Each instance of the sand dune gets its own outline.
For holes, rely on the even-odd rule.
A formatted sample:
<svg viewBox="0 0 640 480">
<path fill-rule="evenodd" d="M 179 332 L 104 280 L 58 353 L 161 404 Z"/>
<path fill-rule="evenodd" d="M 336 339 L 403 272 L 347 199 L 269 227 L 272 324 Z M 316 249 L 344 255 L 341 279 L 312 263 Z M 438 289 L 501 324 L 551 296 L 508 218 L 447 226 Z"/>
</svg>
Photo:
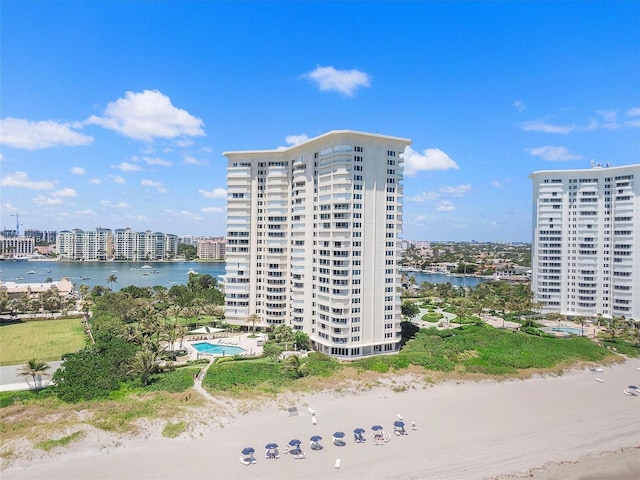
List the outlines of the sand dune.
<svg viewBox="0 0 640 480">
<path fill-rule="evenodd" d="M 640 398 L 623 395 L 623 389 L 630 384 L 638 384 L 640 379 L 639 362 L 634 360 L 621 365 L 606 367 L 596 375 L 588 370 L 576 370 L 557 377 L 492 382 L 446 383 L 433 386 L 414 383 L 402 392 L 386 387 L 376 387 L 363 393 L 323 393 L 275 403 L 236 417 L 223 427 L 213 425 L 201 437 L 168 439 L 155 435 L 125 440 L 118 446 L 107 448 L 99 442 L 83 441 L 58 453 L 6 469 L 2 474 L 3 480 L 46 478 L 51 480 L 94 479 L 275 479 L 375 478 L 380 479 L 466 479 L 515 478 L 564 479 L 627 478 L 640 473 L 639 455 L 640 435 Z M 370 426 L 381 423 L 389 433 L 398 413 L 408 422 L 416 421 L 418 430 L 401 437 L 393 435 L 389 443 L 379 447 L 372 444 Z M 283 448 L 292 438 L 299 438 L 306 453 L 304 461 L 282 454 L 279 460 L 265 460 L 263 446 L 274 441 Z M 239 463 L 240 451 L 247 446 L 255 447 L 257 463 L 248 467 Z M 368 429 L 366 444 L 354 444 L 351 431 L 357 427 Z M 334 431 L 345 431 L 347 446 L 337 447 L 330 443 Z M 315 434 L 323 436 L 324 450 L 309 450 L 309 437 Z M 295 403 L 300 415 L 290 417 L 286 409 Z M 316 411 L 317 425 L 312 424 L 309 407 Z M 598 468 L 608 469 L 603 477 L 598 477 Z M 334 468 L 339 457 L 340 469 Z"/>
</svg>

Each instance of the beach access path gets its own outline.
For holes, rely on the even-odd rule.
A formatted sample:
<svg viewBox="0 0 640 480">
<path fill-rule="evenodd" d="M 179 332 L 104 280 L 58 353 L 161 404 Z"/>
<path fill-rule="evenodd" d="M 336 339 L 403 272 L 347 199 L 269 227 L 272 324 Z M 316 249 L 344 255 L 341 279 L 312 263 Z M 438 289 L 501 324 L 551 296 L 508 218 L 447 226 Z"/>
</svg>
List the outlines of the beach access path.
<svg viewBox="0 0 640 480">
<path fill-rule="evenodd" d="M 561 375 L 520 380 L 469 382 L 450 382 L 432 385 L 406 375 L 386 377 L 386 384 L 375 386 L 363 392 L 349 387 L 341 391 L 294 396 L 252 405 L 223 426 L 211 424 L 210 429 L 200 436 L 184 436 L 173 439 L 162 438 L 159 434 L 111 439 L 109 448 L 90 437 L 38 457 L 16 463 L 2 472 L 2 480 L 20 480 L 43 478 L 50 480 L 90 479 L 156 480 L 161 478 L 200 479 L 209 478 L 232 479 L 396 479 L 481 480 L 521 472 L 552 462 L 574 462 L 583 457 L 640 445 L 640 398 L 623 395 L 626 385 L 640 383 L 640 361 L 636 360 L 598 370 L 572 370 Z M 381 423 L 388 433 L 400 413 L 408 424 L 415 421 L 419 429 L 399 438 L 392 434 L 390 442 L 381 446 L 372 445 L 370 426 Z M 300 461 L 282 453 L 287 443 L 295 437 L 301 440 L 307 457 Z M 239 463 L 240 450 L 249 446 L 255 448 L 257 463 L 249 466 Z M 281 446 L 281 459 L 265 460 L 263 446 L 274 441 Z M 351 431 L 357 427 L 366 428 L 367 443 L 353 444 Z M 323 437 L 323 450 L 313 452 L 309 447 L 309 437 L 317 434 Z M 337 447 L 330 442 L 335 431 L 346 432 L 347 446 Z M 287 409 L 297 406 L 298 415 L 290 416 Z M 317 424 L 313 424 L 309 408 L 316 412 Z"/>
</svg>

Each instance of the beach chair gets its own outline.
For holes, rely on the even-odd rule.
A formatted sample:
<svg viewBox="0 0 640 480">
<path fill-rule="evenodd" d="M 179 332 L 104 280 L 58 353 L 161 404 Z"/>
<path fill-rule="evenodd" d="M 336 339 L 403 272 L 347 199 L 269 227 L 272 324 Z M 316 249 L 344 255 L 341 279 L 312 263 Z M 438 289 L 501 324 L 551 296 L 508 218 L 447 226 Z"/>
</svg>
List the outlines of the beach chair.
<svg viewBox="0 0 640 480">
<path fill-rule="evenodd" d="M 240 460 L 240 461 L 243 465 L 248 466 L 252 464 L 252 463 L 248 457 L 242 457 L 241 455 Z"/>
<path fill-rule="evenodd" d="M 339 458 L 337 459 L 336 460 L 334 466 L 335 469 L 340 469 L 341 464 L 341 460 Z"/>
<path fill-rule="evenodd" d="M 411 424 L 412 430 L 416 431 L 417 429 L 418 431 L 418 428 L 415 421 L 412 421 Z"/>
<path fill-rule="evenodd" d="M 313 425 L 317 425 L 317 420 L 315 414 L 316 413 L 312 414 L 311 419 L 312 419 L 312 423 Z"/>
</svg>

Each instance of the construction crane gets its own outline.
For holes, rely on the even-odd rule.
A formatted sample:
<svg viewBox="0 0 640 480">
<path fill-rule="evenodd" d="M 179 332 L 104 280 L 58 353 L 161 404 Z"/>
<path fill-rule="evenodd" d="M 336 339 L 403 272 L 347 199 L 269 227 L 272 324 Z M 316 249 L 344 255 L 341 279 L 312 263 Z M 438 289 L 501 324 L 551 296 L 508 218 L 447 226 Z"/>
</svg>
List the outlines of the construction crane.
<svg viewBox="0 0 640 480">
<path fill-rule="evenodd" d="M 19 213 L 17 212 L 14 214 L 12 214 L 9 216 L 16 217 L 16 237 L 19 236 L 19 228 L 21 224 L 20 225 L 19 218 Z"/>
</svg>

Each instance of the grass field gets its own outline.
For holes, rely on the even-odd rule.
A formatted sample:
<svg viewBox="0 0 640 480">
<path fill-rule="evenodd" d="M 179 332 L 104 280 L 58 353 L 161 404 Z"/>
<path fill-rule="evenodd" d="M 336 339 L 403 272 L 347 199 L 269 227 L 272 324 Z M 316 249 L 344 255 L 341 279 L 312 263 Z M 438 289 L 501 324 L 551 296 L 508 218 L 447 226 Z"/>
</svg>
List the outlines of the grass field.
<svg viewBox="0 0 640 480">
<path fill-rule="evenodd" d="M 85 339 L 81 319 L 75 318 L 71 319 L 62 319 L 35 321 L 0 326 L 0 366 L 20 364 L 29 359 L 35 357 L 45 361 L 54 361 L 59 360 L 63 354 L 77 351 L 85 345 Z"/>
</svg>

